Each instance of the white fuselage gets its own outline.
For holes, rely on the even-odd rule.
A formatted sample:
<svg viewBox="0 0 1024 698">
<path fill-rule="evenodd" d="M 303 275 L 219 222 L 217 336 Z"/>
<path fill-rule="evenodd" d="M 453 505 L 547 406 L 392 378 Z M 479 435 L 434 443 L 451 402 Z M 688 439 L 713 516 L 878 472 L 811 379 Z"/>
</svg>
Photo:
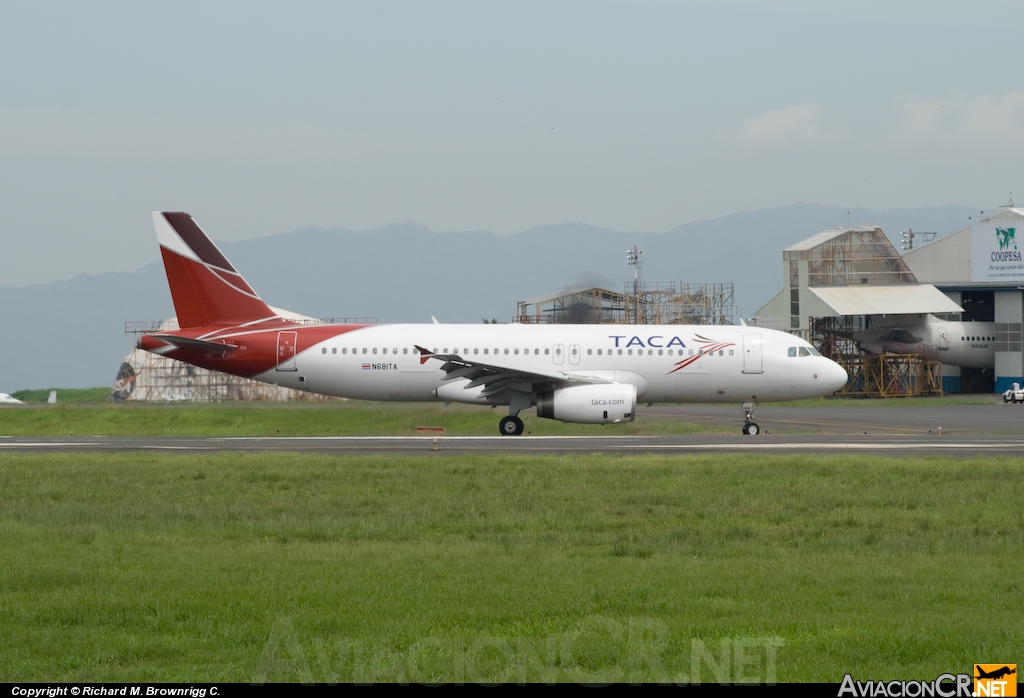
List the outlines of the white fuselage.
<svg viewBox="0 0 1024 698">
<path fill-rule="evenodd" d="M 841 388 L 848 378 L 843 368 L 816 353 L 806 341 L 784 332 L 743 326 L 641 325 L 497 325 L 417 324 L 369 326 L 341 334 L 299 351 L 292 363 L 255 376 L 258 380 L 323 394 L 357 399 L 417 401 L 441 400 L 481 404 L 508 404 L 480 397 L 482 386 L 466 389 L 467 379 L 444 380 L 443 360 L 421 357 L 416 347 L 506 369 L 599 378 L 636 387 L 636 399 L 651 402 L 769 402 L 827 395 Z"/>
<path fill-rule="evenodd" d="M 943 320 L 930 315 L 922 316 L 891 316 L 870 329 L 854 333 L 853 337 L 864 351 L 873 354 L 916 354 L 948 365 L 970 368 L 995 368 L 995 322 L 955 321 Z"/>
</svg>

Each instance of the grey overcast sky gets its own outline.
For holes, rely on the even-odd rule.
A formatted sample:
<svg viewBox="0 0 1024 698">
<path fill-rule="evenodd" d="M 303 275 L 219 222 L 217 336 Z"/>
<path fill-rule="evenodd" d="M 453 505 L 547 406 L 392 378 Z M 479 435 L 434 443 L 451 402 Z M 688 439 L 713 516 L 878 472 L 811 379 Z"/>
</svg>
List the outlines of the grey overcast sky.
<svg viewBox="0 0 1024 698">
<path fill-rule="evenodd" d="M 1024 2 L 860 1 L 854 3 L 718 0 L 711 2 L 602 1 L 484 2 L 29 2 L 0 0 L 0 284 L 22 285 L 96 272 L 133 269 L 158 258 L 149 210 L 188 210 L 215 239 L 234 240 L 289 231 L 303 224 L 367 229 L 412 219 L 440 231 L 475 230 L 512 233 L 541 224 L 578 221 L 626 231 L 663 231 L 692 220 L 799 202 L 890 208 L 946 204 L 998 206 L 1014 191 L 1024 201 L 1024 89 L 1021 85 Z"/>
</svg>

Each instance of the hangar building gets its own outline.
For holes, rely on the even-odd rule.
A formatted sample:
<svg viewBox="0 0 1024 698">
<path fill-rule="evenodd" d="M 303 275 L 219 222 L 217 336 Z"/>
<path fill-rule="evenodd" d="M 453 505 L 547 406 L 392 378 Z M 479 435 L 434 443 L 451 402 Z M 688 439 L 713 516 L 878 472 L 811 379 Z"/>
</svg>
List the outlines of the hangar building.
<svg viewBox="0 0 1024 698">
<path fill-rule="evenodd" d="M 1024 223 L 1024 210 L 1011 205 L 993 216 L 981 217 L 964 229 L 906 253 L 904 259 L 920 281 L 932 284 L 963 308 L 963 321 L 995 322 L 994 342 L 995 346 L 994 392 L 1002 393 L 1014 382 L 1024 383 L 1024 279 L 1024 260 L 1022 256 L 1022 241 L 1016 240 L 1016 233 Z"/>
<path fill-rule="evenodd" d="M 783 251 L 783 289 L 757 312 L 755 324 L 786 330 L 815 342 L 822 319 L 832 319 L 826 326 L 842 329 L 833 336 L 848 336 L 892 316 L 922 319 L 930 315 L 943 320 L 995 323 L 993 335 L 973 339 L 995 343 L 995 370 L 962 369 L 958 366 L 938 366 L 943 392 L 959 392 L 963 389 L 1003 392 L 1015 381 L 1024 384 L 1024 265 L 1015 232 L 1024 220 L 1024 210 L 1011 207 L 977 220 L 964 229 L 900 255 L 878 226 L 826 230 Z"/>
</svg>

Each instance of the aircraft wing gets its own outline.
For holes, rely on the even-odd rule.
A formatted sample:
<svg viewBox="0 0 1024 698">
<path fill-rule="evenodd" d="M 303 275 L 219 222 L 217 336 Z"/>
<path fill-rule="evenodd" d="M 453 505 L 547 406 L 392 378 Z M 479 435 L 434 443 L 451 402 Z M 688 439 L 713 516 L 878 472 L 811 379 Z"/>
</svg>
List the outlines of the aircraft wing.
<svg viewBox="0 0 1024 698">
<path fill-rule="evenodd" d="M 421 354 L 421 364 L 429 359 L 436 359 L 444 362 L 442 369 L 446 374 L 441 380 L 445 382 L 460 379 L 468 379 L 465 390 L 483 385 L 482 398 L 493 397 L 505 391 L 531 392 L 574 384 L 598 384 L 613 383 L 614 381 L 601 377 L 576 375 L 555 370 L 526 369 L 494 362 L 465 358 L 457 354 L 436 354 L 427 349 L 417 345 L 416 349 Z"/>
</svg>

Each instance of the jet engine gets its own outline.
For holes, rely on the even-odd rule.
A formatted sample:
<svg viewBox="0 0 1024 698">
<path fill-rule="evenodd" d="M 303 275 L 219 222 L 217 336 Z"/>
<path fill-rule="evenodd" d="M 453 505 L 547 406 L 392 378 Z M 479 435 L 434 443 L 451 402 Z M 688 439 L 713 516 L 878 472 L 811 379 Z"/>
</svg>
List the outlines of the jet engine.
<svg viewBox="0 0 1024 698">
<path fill-rule="evenodd" d="M 637 390 L 635 386 L 630 384 L 589 384 L 558 389 L 538 394 L 537 402 L 537 413 L 539 417 L 553 419 L 566 422 L 600 424 L 626 422 L 633 421 L 635 413 Z"/>
</svg>

